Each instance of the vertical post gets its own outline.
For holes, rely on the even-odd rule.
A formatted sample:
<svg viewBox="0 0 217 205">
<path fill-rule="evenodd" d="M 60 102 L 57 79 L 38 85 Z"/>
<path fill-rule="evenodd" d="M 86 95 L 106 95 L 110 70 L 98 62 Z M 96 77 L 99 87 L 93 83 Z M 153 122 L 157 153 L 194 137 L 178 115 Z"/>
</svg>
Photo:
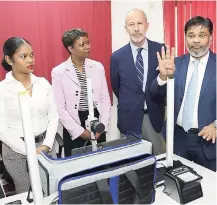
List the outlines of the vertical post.
<svg viewBox="0 0 217 205">
<path fill-rule="evenodd" d="M 41 182 L 37 157 L 35 141 L 35 138 L 33 130 L 32 119 L 30 106 L 28 96 L 29 98 L 27 91 L 18 94 L 20 109 L 22 120 L 23 129 L 25 142 L 27 155 L 27 159 L 31 184 L 32 191 L 33 195 L 34 204 L 42 204 L 43 197 L 42 190 Z"/>
<path fill-rule="evenodd" d="M 178 33 L 178 22 L 177 17 L 178 19 L 177 14 L 178 10 L 177 12 L 177 6 L 175 6 L 175 52 L 177 56 L 178 52 L 178 35 L 177 37 Z"/>
<path fill-rule="evenodd" d="M 166 140 L 166 163 L 167 167 L 173 166 L 173 158 L 174 140 L 174 78 L 167 78 L 167 116 L 166 133 L 167 133 Z M 177 31 L 178 31 L 177 24 L 178 24 L 177 19 L 177 5 L 175 8 L 175 53 L 177 57 L 178 50 L 178 46 Z"/>
<path fill-rule="evenodd" d="M 168 78 L 167 81 L 167 113 L 166 134 L 166 163 L 167 167 L 173 166 L 173 154 L 174 136 L 174 78 Z"/>
<path fill-rule="evenodd" d="M 93 100 L 93 94 L 92 90 L 91 77 L 87 77 L 87 83 L 88 103 L 89 115 L 88 117 L 89 119 L 90 124 L 93 119 L 94 121 L 94 115 Z M 92 146 L 92 150 L 95 151 L 97 150 L 97 140 L 96 142 L 94 134 L 91 130 L 91 126 L 90 128 L 91 136 L 92 142 L 91 140 Z"/>
<path fill-rule="evenodd" d="M 92 89 L 91 78 L 89 77 L 87 77 L 87 86 L 88 100 L 89 114 L 91 120 L 95 119 L 94 118 L 94 114 L 93 103 L 93 94 Z"/>
</svg>

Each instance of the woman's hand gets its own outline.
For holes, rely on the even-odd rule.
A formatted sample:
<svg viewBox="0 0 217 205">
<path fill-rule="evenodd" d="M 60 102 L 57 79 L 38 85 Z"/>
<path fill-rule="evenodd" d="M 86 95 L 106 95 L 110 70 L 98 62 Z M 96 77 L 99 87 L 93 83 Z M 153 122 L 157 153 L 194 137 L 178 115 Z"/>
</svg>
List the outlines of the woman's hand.
<svg viewBox="0 0 217 205">
<path fill-rule="evenodd" d="M 37 154 L 40 154 L 41 151 L 43 151 L 47 153 L 49 152 L 50 148 L 47 146 L 43 145 L 39 147 L 36 149 Z"/>
<path fill-rule="evenodd" d="M 84 132 L 79 136 L 82 138 L 86 140 L 90 140 L 91 138 L 91 133 L 87 130 L 85 128 Z"/>
</svg>

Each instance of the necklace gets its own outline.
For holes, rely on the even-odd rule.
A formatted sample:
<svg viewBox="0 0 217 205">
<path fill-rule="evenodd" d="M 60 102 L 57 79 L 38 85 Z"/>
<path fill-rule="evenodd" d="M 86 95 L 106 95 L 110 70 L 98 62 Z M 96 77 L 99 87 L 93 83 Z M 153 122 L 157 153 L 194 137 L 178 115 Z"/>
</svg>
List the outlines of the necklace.
<svg viewBox="0 0 217 205">
<path fill-rule="evenodd" d="M 31 82 L 30 85 L 26 88 L 25 89 L 27 90 L 31 88 L 32 84 Z"/>
</svg>

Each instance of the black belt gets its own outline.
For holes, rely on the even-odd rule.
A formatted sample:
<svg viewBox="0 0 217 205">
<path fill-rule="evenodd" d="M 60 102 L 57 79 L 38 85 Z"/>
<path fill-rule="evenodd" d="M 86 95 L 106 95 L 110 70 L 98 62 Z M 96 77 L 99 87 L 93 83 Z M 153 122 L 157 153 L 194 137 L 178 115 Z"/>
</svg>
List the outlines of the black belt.
<svg viewBox="0 0 217 205">
<path fill-rule="evenodd" d="M 199 133 L 199 129 L 197 128 L 192 128 L 187 131 L 184 130 L 183 127 L 182 127 L 178 125 L 177 126 L 182 129 L 188 134 L 198 134 Z"/>
<path fill-rule="evenodd" d="M 195 128 L 192 128 L 188 130 L 187 133 L 190 134 L 198 134 L 199 133 L 199 129 Z"/>
<path fill-rule="evenodd" d="M 35 143 L 38 143 L 44 140 L 46 133 L 46 131 L 41 134 L 37 136 L 35 136 Z M 25 138 L 21 137 L 22 140 L 25 140 L 23 139 Z"/>
<path fill-rule="evenodd" d="M 144 113 L 144 114 L 148 114 L 148 109 L 142 109 Z"/>
</svg>

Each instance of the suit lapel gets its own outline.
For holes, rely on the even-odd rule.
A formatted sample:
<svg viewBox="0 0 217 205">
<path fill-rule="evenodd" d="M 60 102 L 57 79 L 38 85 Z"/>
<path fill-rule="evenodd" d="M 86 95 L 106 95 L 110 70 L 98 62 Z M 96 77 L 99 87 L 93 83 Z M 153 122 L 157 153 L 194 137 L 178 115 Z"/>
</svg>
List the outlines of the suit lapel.
<svg viewBox="0 0 217 205">
<path fill-rule="evenodd" d="M 204 92 L 206 89 L 210 81 L 211 76 L 212 77 L 214 70 L 215 68 L 216 70 L 216 64 L 214 60 L 213 59 L 213 54 L 210 50 L 210 53 L 206 68 L 204 75 L 204 76 L 203 80 L 200 94 L 200 99 L 204 93 Z"/>
<path fill-rule="evenodd" d="M 66 75 L 75 83 L 80 86 L 76 73 L 76 72 L 71 60 L 71 56 L 67 61 L 66 68 Z"/>
<path fill-rule="evenodd" d="M 148 76 L 151 76 L 152 68 L 153 67 L 152 62 L 154 62 L 153 58 L 152 60 L 153 56 L 155 58 L 157 57 L 157 53 L 155 57 L 154 55 L 152 54 L 156 52 L 153 51 L 152 53 L 153 48 L 151 43 L 147 38 L 148 46 L 148 63 L 147 76 L 146 85 L 150 83 L 148 83 L 149 79 L 152 79 Z M 157 67 L 153 69 L 156 69 L 152 71 L 156 72 L 155 71 L 157 68 Z M 147 88 L 149 86 L 146 86 L 146 90 Z"/>
<path fill-rule="evenodd" d="M 188 68 L 190 57 L 190 55 L 186 55 L 183 60 L 182 63 L 180 72 L 181 86 L 181 96 L 184 96 L 185 87 L 187 75 Z"/>
<path fill-rule="evenodd" d="M 91 77 L 92 75 L 92 68 L 91 70 L 92 66 L 90 59 L 87 59 L 86 57 L 85 62 L 85 69 L 86 77 Z"/>
</svg>

